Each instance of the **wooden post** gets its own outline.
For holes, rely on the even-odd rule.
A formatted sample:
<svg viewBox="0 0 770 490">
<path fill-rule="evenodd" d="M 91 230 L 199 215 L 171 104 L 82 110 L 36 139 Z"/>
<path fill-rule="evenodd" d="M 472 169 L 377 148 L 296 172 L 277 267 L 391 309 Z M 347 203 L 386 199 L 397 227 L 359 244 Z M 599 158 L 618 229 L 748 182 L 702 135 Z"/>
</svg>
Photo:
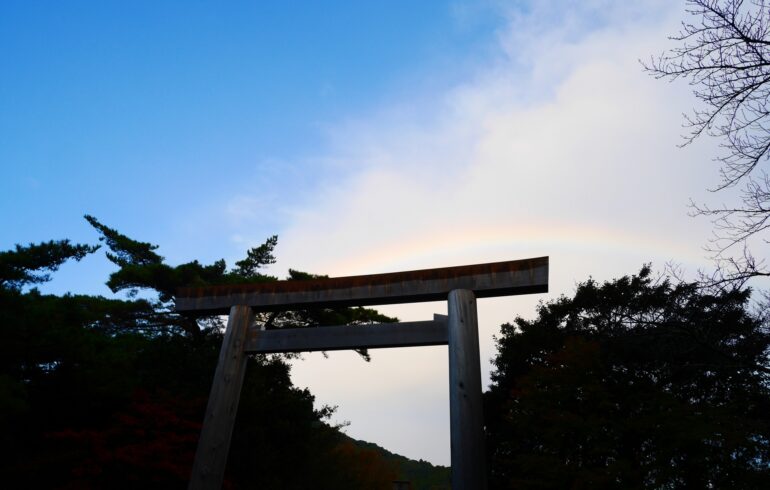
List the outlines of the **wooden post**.
<svg viewBox="0 0 770 490">
<path fill-rule="evenodd" d="M 487 479 L 485 459 L 485 446 L 483 426 L 482 397 L 476 299 L 472 290 L 452 290 L 448 296 L 448 346 L 449 356 L 451 455 L 451 486 L 453 490 L 487 490 Z"/>
<path fill-rule="evenodd" d="M 248 328 L 254 323 L 254 313 L 251 307 L 242 305 L 231 306 L 226 332 L 223 341 L 213 382 L 194 462 L 188 490 L 218 490 L 222 487 L 229 448 L 248 356 L 244 350 Z"/>
</svg>

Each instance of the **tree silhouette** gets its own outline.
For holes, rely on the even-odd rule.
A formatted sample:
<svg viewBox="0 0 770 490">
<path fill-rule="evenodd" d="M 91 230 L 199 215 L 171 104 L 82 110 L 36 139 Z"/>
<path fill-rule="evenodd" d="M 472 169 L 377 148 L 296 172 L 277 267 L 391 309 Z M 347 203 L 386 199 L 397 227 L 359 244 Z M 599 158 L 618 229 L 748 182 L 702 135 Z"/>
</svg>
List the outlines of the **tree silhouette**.
<svg viewBox="0 0 770 490">
<path fill-rule="evenodd" d="M 199 320 L 182 317 L 172 311 L 176 287 L 224 283 L 276 280 L 260 273 L 260 268 L 274 260 L 275 236 L 251 251 L 229 271 L 222 260 L 206 266 L 196 261 L 176 266 L 166 264 L 154 245 L 129 238 L 92 217 L 86 217 L 101 236 L 110 260 L 117 265 L 107 284 L 115 291 L 143 290 L 148 294 L 120 299 L 71 294 L 60 296 L 43 294 L 32 286 L 50 280 L 50 274 L 68 259 L 79 260 L 99 247 L 73 244 L 66 240 L 43 242 L 0 252 L 0 467 L 4 488 L 185 488 L 222 340 L 221 326 L 216 318 Z M 372 489 L 372 477 L 391 478 L 392 466 L 368 453 L 352 451 L 336 426 L 328 423 L 334 409 L 327 406 L 315 407 L 312 393 L 292 386 L 287 362 L 278 355 L 262 355 L 249 358 L 226 475 L 227 488 L 306 489 Z M 358 323 L 395 320 L 363 307 L 301 312 L 286 312 L 273 319 L 273 327 L 316 325 L 326 322 Z M 292 272 L 297 279 L 304 273 Z"/>
<path fill-rule="evenodd" d="M 223 328 L 220 316 L 196 319 L 173 312 L 174 298 L 178 288 L 223 284 L 254 283 L 276 281 L 276 277 L 263 274 L 260 269 L 276 261 L 273 253 L 278 241 L 276 236 L 269 237 L 264 243 L 247 251 L 247 258 L 236 262 L 235 267 L 228 270 L 225 260 L 221 259 L 209 265 L 203 265 L 196 261 L 173 266 L 166 264 L 163 257 L 155 253 L 159 246 L 134 240 L 103 224 L 94 217 L 86 215 L 85 219 L 101 234 L 100 240 L 107 245 L 106 257 L 120 268 L 109 276 L 107 284 L 113 292 L 128 291 L 130 297 L 141 290 L 157 293 L 158 300 L 153 306 L 162 321 L 157 324 L 172 328 L 178 328 L 193 336 L 200 333 L 202 324 L 208 328 Z M 373 309 L 359 308 L 319 308 L 297 311 L 285 311 L 270 313 L 259 313 L 257 319 L 266 329 L 290 327 L 305 327 L 342 324 L 364 324 L 376 322 L 394 322 L 398 319 L 383 315 Z M 326 277 L 289 269 L 289 280 L 302 280 Z M 359 350 L 360 354 L 368 360 L 369 356 L 366 350 Z"/>
<path fill-rule="evenodd" d="M 743 186 L 739 203 L 716 208 L 692 202 L 693 214 L 710 217 L 714 224 L 714 237 L 709 246 L 718 267 L 711 283 L 728 282 L 742 284 L 751 277 L 770 276 L 770 272 L 762 260 L 755 258 L 747 244 L 748 239 L 757 235 L 768 245 L 767 234 L 770 224 L 770 179 L 767 169 L 770 148 L 770 7 L 764 0 L 687 0 L 687 11 L 690 20 L 683 23 L 679 33 L 671 37 L 678 46 L 643 65 L 654 77 L 672 80 L 683 78 L 688 80 L 702 106 L 686 117 L 686 144 L 705 133 L 719 138 L 724 153 L 716 157 L 721 166 L 721 182 L 712 190 L 717 191 L 739 185 Z M 743 249 L 736 254 L 735 247 Z"/>
<path fill-rule="evenodd" d="M 770 327 L 767 317 L 757 317 L 747 311 L 749 292 L 735 289 L 709 292 L 695 284 L 654 280 L 647 266 L 637 275 L 601 284 L 590 280 L 579 285 L 573 298 L 564 297 L 540 306 L 536 320 L 517 318 L 514 324 L 502 325 L 492 384 L 485 401 L 493 487 L 498 488 L 767 488 L 770 484 Z"/>
</svg>

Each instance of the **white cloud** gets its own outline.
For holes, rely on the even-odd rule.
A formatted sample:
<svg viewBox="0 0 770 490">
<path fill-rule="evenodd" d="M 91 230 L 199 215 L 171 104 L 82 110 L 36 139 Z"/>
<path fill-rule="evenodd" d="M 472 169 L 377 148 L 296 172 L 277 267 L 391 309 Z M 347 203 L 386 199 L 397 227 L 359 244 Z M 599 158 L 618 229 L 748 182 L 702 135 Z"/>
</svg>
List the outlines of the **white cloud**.
<svg viewBox="0 0 770 490">
<path fill-rule="evenodd" d="M 715 169 L 707 164 L 714 149 L 708 142 L 678 150 L 681 116 L 693 102 L 686 87 L 657 82 L 643 73 L 637 59 L 662 51 L 666 35 L 674 30 L 680 6 L 661 2 L 587 2 L 536 2 L 530 13 L 511 12 L 508 28 L 498 34 L 498 56 L 467 78 L 467 82 L 428 99 L 436 103 L 405 100 L 376 114 L 344 122 L 330 131 L 332 150 L 320 159 L 336 169 L 336 179 L 319 183 L 313 197 L 291 212 L 292 221 L 280 233 L 279 264 L 335 276 L 454 265 L 546 255 L 551 257 L 551 296 L 571 292 L 575 283 L 591 275 L 601 280 L 637 271 L 643 262 L 675 260 L 692 269 L 705 263 L 701 247 L 708 235 L 708 224 L 687 218 L 687 199 L 698 198 L 715 178 Z M 438 351 L 375 351 L 371 365 L 364 365 L 355 355 L 333 354 L 328 361 L 312 356 L 294 366 L 295 383 L 309 386 L 320 402 L 340 405 L 339 418 L 351 420 L 350 433 L 411 457 L 449 464 L 446 356 Z M 495 331 L 517 313 L 531 317 L 537 296 L 480 301 L 481 343 L 484 374 L 487 378 Z M 424 319 L 445 308 L 443 303 L 383 308 L 406 319 Z"/>
</svg>

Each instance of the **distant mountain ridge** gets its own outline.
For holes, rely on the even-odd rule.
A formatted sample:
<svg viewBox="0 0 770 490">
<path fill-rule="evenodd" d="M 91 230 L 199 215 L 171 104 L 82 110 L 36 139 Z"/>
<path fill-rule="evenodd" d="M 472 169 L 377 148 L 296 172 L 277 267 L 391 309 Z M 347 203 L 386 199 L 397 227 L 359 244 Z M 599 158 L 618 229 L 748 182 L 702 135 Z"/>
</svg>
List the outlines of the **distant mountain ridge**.
<svg viewBox="0 0 770 490">
<path fill-rule="evenodd" d="M 377 451 L 386 461 L 394 463 L 398 469 L 399 480 L 408 481 L 411 483 L 411 490 L 450 490 L 450 468 L 444 466 L 434 465 L 427 461 L 421 460 L 416 461 L 400 455 L 391 452 L 384 448 L 373 443 L 354 439 L 348 436 L 343 434 L 343 436 L 358 447 L 365 449 Z"/>
</svg>

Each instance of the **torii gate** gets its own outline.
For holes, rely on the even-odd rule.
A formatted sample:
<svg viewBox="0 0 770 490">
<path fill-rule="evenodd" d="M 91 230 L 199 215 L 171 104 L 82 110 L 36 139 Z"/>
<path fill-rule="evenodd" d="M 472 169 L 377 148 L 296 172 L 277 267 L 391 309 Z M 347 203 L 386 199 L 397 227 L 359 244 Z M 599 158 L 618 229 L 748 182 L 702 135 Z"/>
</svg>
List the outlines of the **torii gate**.
<svg viewBox="0 0 770 490">
<path fill-rule="evenodd" d="M 289 281 L 179 289 L 176 300 L 176 311 L 203 314 L 230 314 L 208 403 L 188 489 L 219 489 L 222 484 L 248 353 L 271 353 L 439 345 L 448 345 L 452 484 L 453 490 L 483 490 L 487 488 L 476 298 L 548 292 L 548 256 L 521 260 L 404 272 L 300 281 Z M 255 312 L 354 306 L 365 306 L 435 301 L 448 300 L 448 315 L 434 315 L 434 320 L 385 324 L 259 330 L 255 324 Z"/>
</svg>

